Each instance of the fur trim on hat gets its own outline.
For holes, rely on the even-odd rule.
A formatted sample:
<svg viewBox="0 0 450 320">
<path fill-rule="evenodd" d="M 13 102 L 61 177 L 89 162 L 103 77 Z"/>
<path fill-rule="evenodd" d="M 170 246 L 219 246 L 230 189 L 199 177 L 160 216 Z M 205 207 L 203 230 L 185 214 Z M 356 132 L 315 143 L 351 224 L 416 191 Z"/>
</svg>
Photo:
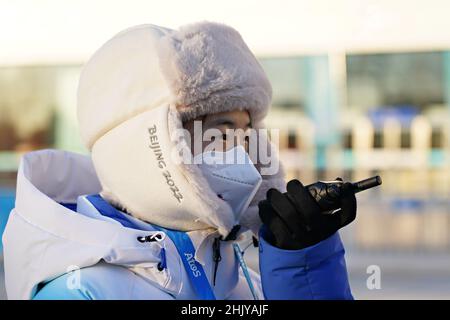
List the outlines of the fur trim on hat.
<svg viewBox="0 0 450 320">
<path fill-rule="evenodd" d="M 263 69 L 238 32 L 234 29 L 223 24 L 212 22 L 200 22 L 181 27 L 178 31 L 171 32 L 162 37 L 158 46 L 158 52 L 162 72 L 168 82 L 172 95 L 172 103 L 176 105 L 183 122 L 207 114 L 236 110 L 248 110 L 253 122 L 258 122 L 264 118 L 267 113 L 272 97 L 272 89 Z"/>
<path fill-rule="evenodd" d="M 203 115 L 242 109 L 249 110 L 253 128 L 261 128 L 271 100 L 272 91 L 271 86 L 262 68 L 237 31 L 223 24 L 207 22 L 201 22 L 182 27 L 177 31 L 152 25 L 137 26 L 121 32 L 101 47 L 83 68 L 78 91 L 78 117 L 83 140 L 91 151 L 96 171 L 103 188 L 102 195 L 111 203 L 140 219 L 165 227 L 185 231 L 215 228 L 223 236 L 227 235 L 237 222 L 230 206 L 215 195 L 197 166 L 187 166 L 170 161 L 169 155 L 176 141 L 170 141 L 170 133 L 176 128 L 181 129 L 183 122 Z M 275 176 L 264 176 L 260 189 L 240 221 L 242 226 L 256 233 L 260 224 L 257 207 L 258 202 L 265 198 L 266 191 L 272 187 L 282 190 L 284 186 L 281 164 L 280 171 Z M 157 159 L 149 148 L 148 126 L 157 125 L 159 148 L 163 150 L 172 182 L 176 184 L 176 188 L 168 184 L 167 175 L 162 174 Z M 174 200 L 174 190 L 181 193 L 183 201 Z"/>
</svg>

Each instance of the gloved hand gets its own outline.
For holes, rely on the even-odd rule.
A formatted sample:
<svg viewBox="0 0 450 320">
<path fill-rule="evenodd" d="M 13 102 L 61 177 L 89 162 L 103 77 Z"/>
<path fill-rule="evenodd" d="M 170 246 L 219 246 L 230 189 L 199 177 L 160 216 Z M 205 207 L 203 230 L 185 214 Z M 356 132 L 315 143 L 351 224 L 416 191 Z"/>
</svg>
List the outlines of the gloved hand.
<svg viewBox="0 0 450 320">
<path fill-rule="evenodd" d="M 271 244 L 281 249 L 296 250 L 311 246 L 329 237 L 341 228 L 349 224 L 355 219 L 357 209 L 356 198 L 350 182 L 343 183 L 342 187 L 342 195 L 340 199 L 341 209 L 331 214 L 326 214 L 322 213 L 320 208 L 305 186 L 299 180 L 290 180 L 287 185 L 287 191 L 285 195 L 276 189 L 269 189 L 265 200 L 259 202 L 259 215 L 262 221 L 267 227 L 272 239 L 266 239 Z"/>
</svg>

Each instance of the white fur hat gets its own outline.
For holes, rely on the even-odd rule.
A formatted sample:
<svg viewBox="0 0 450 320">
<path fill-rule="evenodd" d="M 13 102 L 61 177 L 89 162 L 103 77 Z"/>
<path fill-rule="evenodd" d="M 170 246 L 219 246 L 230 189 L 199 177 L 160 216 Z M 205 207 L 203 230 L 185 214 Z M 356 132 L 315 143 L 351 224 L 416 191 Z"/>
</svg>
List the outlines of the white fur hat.
<svg viewBox="0 0 450 320">
<path fill-rule="evenodd" d="M 90 149 L 98 137 L 125 120 L 152 107 L 156 101 L 160 102 L 164 100 L 176 106 L 184 122 L 202 115 L 239 109 L 249 110 L 252 123 L 259 123 L 266 115 L 271 101 L 272 93 L 271 85 L 261 66 L 236 30 L 223 24 L 211 22 L 200 22 L 182 27 L 177 31 L 153 25 L 140 25 L 125 30 L 116 35 L 99 49 L 86 65 L 80 81 L 78 99 L 78 112 L 82 137 Z M 96 117 L 96 121 L 89 120 L 93 113 Z"/>
<path fill-rule="evenodd" d="M 223 24 L 206 22 L 184 26 L 178 31 L 162 38 L 158 49 L 163 73 L 168 81 L 175 104 L 181 114 L 183 120 L 192 119 L 202 115 L 238 109 L 249 110 L 252 121 L 258 122 L 265 117 L 272 97 L 272 91 L 271 86 L 261 66 L 236 30 Z"/>
<path fill-rule="evenodd" d="M 81 135 L 92 156 L 98 176 L 103 188 L 102 195 L 114 204 L 122 207 L 138 218 L 166 227 L 185 231 L 210 228 L 218 229 L 222 235 L 227 235 L 236 222 L 229 206 L 215 196 L 197 167 L 180 164 L 172 156 L 175 145 L 186 142 L 173 139 L 173 132 L 182 127 L 182 122 L 202 115 L 239 109 L 248 110 L 253 124 L 260 128 L 271 101 L 271 86 L 262 68 L 237 31 L 223 24 L 208 22 L 200 22 L 173 30 L 149 24 L 136 26 L 120 32 L 98 49 L 83 68 L 78 87 L 78 116 Z M 280 174 L 264 179 L 267 187 L 284 188 Z M 253 205 L 253 217 L 248 219 L 248 224 L 259 224 L 256 210 Z M 157 151 L 149 146 L 157 139 Z M 151 131 L 158 136 L 149 137 Z M 246 226 L 256 232 L 256 227 Z"/>
</svg>

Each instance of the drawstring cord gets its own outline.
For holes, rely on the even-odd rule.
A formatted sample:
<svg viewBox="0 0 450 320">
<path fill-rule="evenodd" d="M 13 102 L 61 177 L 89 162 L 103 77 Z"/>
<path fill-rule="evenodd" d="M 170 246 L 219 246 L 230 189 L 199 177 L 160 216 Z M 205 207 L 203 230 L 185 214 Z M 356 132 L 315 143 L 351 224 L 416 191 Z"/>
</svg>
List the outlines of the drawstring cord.
<svg viewBox="0 0 450 320">
<path fill-rule="evenodd" d="M 214 287 L 216 282 L 216 278 L 219 262 L 221 261 L 220 246 L 220 241 L 222 241 L 222 237 L 218 237 L 214 239 L 213 246 L 213 256 L 214 268 L 213 281 L 213 285 Z M 235 225 L 227 236 L 224 240 L 224 241 L 235 240 L 238 232 L 240 230 L 241 226 L 239 225 Z"/>
<path fill-rule="evenodd" d="M 218 265 L 221 260 L 220 247 L 220 241 L 221 241 L 220 237 L 218 237 L 214 239 L 213 246 L 213 256 L 214 266 L 213 285 L 215 286 L 216 281 L 216 277 L 218 268 Z"/>
<path fill-rule="evenodd" d="M 255 248 L 259 246 L 259 243 L 256 237 L 252 236 L 252 241 L 250 242 L 249 243 L 241 252 L 242 252 L 242 256 L 246 250 L 247 250 L 252 244 Z"/>
<path fill-rule="evenodd" d="M 247 282 L 251 292 L 254 300 L 258 300 L 258 298 L 246 264 L 243 256 L 246 250 L 252 245 L 255 247 L 259 247 L 259 242 L 256 237 L 252 236 L 252 240 L 242 251 L 238 243 L 234 243 L 233 246 L 234 251 Z M 213 255 L 214 267 L 213 282 L 213 286 L 215 286 L 218 267 L 218 265 L 221 260 L 220 249 L 220 245 L 221 237 L 216 237 L 213 242 Z"/>
<path fill-rule="evenodd" d="M 148 242 L 152 242 L 159 241 L 157 242 L 164 240 L 165 236 L 165 234 L 161 232 L 156 232 L 147 236 L 141 236 L 137 237 L 137 240 L 142 243 Z"/>
<path fill-rule="evenodd" d="M 161 248 L 160 254 L 161 260 L 158 264 L 157 267 L 159 271 L 163 271 L 167 266 L 166 257 L 166 253 L 164 248 Z"/>
<path fill-rule="evenodd" d="M 139 236 L 138 235 L 137 240 L 142 243 L 151 242 L 159 242 L 165 239 L 165 234 L 161 232 L 155 232 L 155 233 L 145 236 Z M 161 248 L 160 253 L 160 257 L 161 261 L 157 264 L 157 268 L 160 272 L 167 268 L 167 264 L 166 253 L 165 248 Z"/>
</svg>

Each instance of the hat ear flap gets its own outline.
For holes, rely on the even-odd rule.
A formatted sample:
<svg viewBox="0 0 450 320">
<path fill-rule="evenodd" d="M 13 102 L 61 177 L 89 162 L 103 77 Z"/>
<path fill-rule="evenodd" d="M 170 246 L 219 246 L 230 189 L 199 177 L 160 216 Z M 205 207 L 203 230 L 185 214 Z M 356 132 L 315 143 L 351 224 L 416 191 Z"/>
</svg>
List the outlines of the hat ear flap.
<svg viewBox="0 0 450 320">
<path fill-rule="evenodd" d="M 256 123 L 255 127 L 261 129 L 257 132 L 262 135 L 257 137 L 260 139 L 266 139 L 263 145 L 267 146 L 266 155 L 270 161 L 268 164 L 263 165 L 257 161 L 255 165 L 263 178 L 260 186 L 248 208 L 241 217 L 241 224 L 245 229 L 250 230 L 257 236 L 260 227 L 262 223 L 259 217 L 259 210 L 258 205 L 260 201 L 266 199 L 266 194 L 269 189 L 274 188 L 284 193 L 286 190 L 285 174 L 283 166 L 278 157 L 278 151 L 276 145 L 270 141 L 266 134 L 266 129 L 262 129 L 263 125 L 262 123 Z M 258 145 L 261 145 L 260 141 L 258 141 Z M 258 154 L 258 158 L 260 158 L 260 154 Z"/>
</svg>

